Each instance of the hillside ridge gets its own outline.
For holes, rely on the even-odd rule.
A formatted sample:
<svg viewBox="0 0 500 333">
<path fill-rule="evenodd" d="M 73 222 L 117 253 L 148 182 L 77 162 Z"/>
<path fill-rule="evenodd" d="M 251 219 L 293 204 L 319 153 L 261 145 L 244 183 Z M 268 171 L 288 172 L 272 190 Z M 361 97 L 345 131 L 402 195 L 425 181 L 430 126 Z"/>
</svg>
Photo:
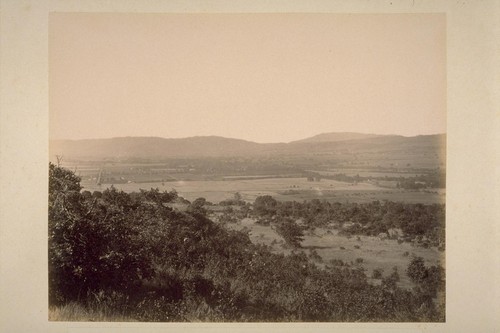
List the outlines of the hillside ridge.
<svg viewBox="0 0 500 333">
<path fill-rule="evenodd" d="M 218 136 L 197 136 L 182 138 L 142 137 L 118 137 L 102 139 L 64 140 L 50 140 L 49 145 L 49 152 L 50 156 L 59 155 L 70 157 L 96 157 L 100 158 L 107 157 L 113 158 L 134 157 L 159 157 L 163 158 L 178 157 L 209 157 L 269 154 L 302 154 L 328 152 L 347 149 L 356 151 L 382 147 L 389 150 L 415 147 L 420 146 L 444 146 L 446 141 L 446 134 L 423 135 L 408 137 L 397 135 L 382 135 L 345 132 L 343 133 L 324 133 L 300 140 L 287 143 L 258 143 L 241 139 L 229 138 Z"/>
</svg>

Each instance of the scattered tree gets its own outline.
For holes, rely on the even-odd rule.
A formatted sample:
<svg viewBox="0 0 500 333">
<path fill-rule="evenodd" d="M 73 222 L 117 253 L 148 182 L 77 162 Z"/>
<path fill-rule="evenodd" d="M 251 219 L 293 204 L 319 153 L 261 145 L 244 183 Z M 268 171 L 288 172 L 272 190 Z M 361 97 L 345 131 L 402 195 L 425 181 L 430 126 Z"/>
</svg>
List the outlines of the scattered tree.
<svg viewBox="0 0 500 333">
<path fill-rule="evenodd" d="M 300 243 L 304 240 L 304 235 L 303 228 L 299 226 L 296 222 L 291 219 L 285 218 L 277 223 L 275 229 L 278 234 L 283 238 L 287 245 L 296 248 L 302 247 Z"/>
</svg>

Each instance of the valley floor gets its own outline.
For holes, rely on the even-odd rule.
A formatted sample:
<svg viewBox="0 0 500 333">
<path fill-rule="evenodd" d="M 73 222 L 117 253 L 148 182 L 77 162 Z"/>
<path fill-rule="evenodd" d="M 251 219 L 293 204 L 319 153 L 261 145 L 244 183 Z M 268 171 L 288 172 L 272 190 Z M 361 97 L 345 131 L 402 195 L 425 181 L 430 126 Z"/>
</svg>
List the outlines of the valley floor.
<svg viewBox="0 0 500 333">
<path fill-rule="evenodd" d="M 216 203 L 233 197 L 235 192 L 240 192 L 244 201 L 253 202 L 257 196 L 270 195 L 280 201 L 299 201 L 315 199 L 326 200 L 332 202 L 357 202 L 362 203 L 377 200 L 385 200 L 398 202 L 431 204 L 436 203 L 445 203 L 445 189 L 419 190 L 407 190 L 378 186 L 368 182 L 353 184 L 327 179 L 323 179 L 318 182 L 311 182 L 304 178 L 268 178 L 270 179 L 238 180 L 212 180 L 136 183 L 113 184 L 113 186 L 128 193 L 145 189 L 157 188 L 161 191 L 169 191 L 173 189 L 177 191 L 179 195 L 191 201 L 201 196 L 210 202 Z M 85 191 L 101 191 L 111 185 L 99 185 L 89 182 L 82 182 Z"/>
</svg>

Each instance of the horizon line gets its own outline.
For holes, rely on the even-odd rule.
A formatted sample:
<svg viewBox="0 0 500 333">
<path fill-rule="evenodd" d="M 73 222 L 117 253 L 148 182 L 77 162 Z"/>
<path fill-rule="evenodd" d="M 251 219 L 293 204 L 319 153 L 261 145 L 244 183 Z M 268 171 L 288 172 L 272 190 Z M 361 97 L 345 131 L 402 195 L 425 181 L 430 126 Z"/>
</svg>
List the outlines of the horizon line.
<svg viewBox="0 0 500 333">
<path fill-rule="evenodd" d="M 346 131 L 344 132 L 324 132 L 303 138 L 289 141 L 260 142 L 247 139 L 238 138 L 234 137 L 230 137 L 219 135 L 196 135 L 180 137 L 166 137 L 151 135 L 152 136 L 144 135 L 129 135 L 108 137 L 71 139 L 65 138 L 49 138 L 49 142 L 52 141 L 80 141 L 103 140 L 107 140 L 127 138 L 154 138 L 170 140 L 178 140 L 196 138 L 203 138 L 214 137 L 228 139 L 238 140 L 255 143 L 264 144 L 273 144 L 286 143 L 284 144 L 310 139 L 321 135 L 330 134 L 359 134 L 363 135 L 386 136 L 396 136 L 408 138 L 422 136 L 445 135 L 448 133 L 444 132 L 425 134 L 408 135 L 398 134 L 384 134 L 370 133 L 358 132 Z"/>
</svg>

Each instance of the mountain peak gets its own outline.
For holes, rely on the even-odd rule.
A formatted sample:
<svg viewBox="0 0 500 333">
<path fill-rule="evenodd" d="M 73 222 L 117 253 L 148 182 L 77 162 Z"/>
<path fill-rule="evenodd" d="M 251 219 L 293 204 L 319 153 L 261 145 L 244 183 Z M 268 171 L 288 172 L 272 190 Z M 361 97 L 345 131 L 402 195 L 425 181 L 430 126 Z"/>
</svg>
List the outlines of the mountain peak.
<svg viewBox="0 0 500 333">
<path fill-rule="evenodd" d="M 324 142 L 333 142 L 353 140 L 366 139 L 385 136 L 389 135 L 384 135 L 370 134 L 351 132 L 330 132 L 328 133 L 323 133 L 307 138 L 300 140 L 295 141 L 292 143 L 301 143 Z"/>
</svg>

